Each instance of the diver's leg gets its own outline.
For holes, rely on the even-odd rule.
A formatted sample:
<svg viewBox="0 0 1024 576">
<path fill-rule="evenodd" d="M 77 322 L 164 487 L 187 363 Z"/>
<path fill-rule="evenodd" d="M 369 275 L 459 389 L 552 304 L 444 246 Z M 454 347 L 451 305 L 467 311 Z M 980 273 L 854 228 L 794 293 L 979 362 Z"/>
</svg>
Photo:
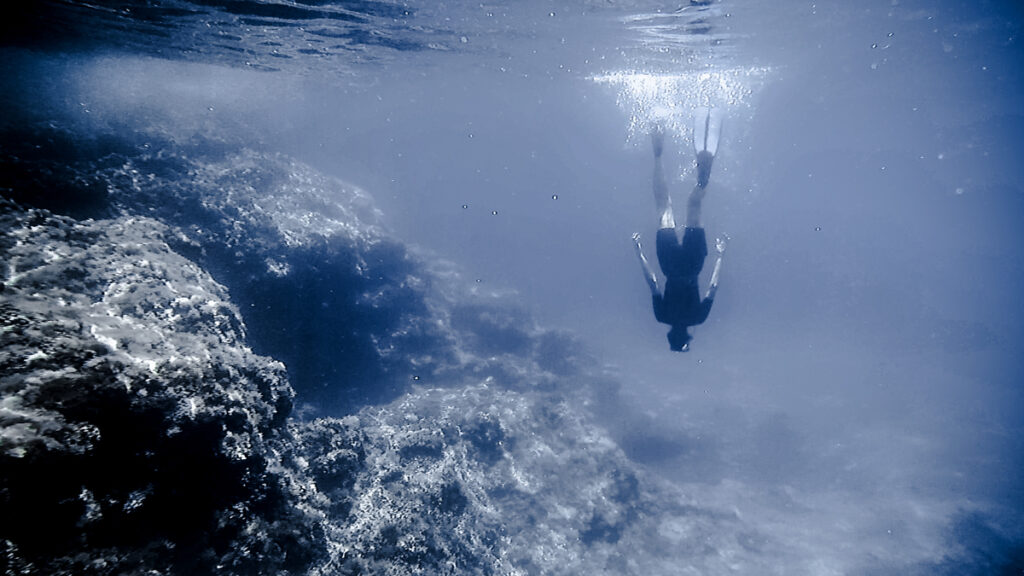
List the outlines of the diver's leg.
<svg viewBox="0 0 1024 576">
<path fill-rule="evenodd" d="M 659 129 L 655 129 L 651 134 L 654 156 L 653 189 L 659 221 L 659 228 L 676 228 L 666 179 L 664 173 L 662 162 L 663 141 L 664 133 Z"/>
<path fill-rule="evenodd" d="M 709 182 L 714 156 L 706 150 L 701 150 L 696 155 L 697 176 L 698 186 L 705 188 Z"/>
<path fill-rule="evenodd" d="M 691 191 L 688 199 L 686 221 L 686 227 L 691 228 L 698 228 L 702 227 L 701 221 L 702 203 L 707 188 L 697 185 Z"/>
<path fill-rule="evenodd" d="M 688 201 L 686 226 L 696 228 L 701 226 L 701 214 L 702 202 L 710 177 L 714 156 L 718 143 L 718 132 L 720 128 L 720 120 L 714 122 L 713 110 L 708 110 L 707 117 L 698 116 L 695 122 L 695 139 L 697 178 L 697 184 L 691 192 Z"/>
</svg>

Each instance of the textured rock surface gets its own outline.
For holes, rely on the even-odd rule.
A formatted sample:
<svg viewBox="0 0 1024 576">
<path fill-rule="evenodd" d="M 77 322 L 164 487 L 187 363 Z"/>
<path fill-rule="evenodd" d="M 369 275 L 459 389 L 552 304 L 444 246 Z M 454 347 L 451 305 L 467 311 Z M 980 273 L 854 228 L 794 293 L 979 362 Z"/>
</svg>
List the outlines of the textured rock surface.
<svg viewBox="0 0 1024 576">
<path fill-rule="evenodd" d="M 208 572 L 217 565 L 288 567 L 304 565 L 305 558 L 281 556 L 279 540 L 292 552 L 303 551 L 296 541 L 312 542 L 311 526 L 285 496 L 287 480 L 274 472 L 273 447 L 290 409 L 292 397 L 281 363 L 253 354 L 245 344 L 242 321 L 223 288 L 198 267 L 167 248 L 167 227 L 148 219 L 79 222 L 38 211 L 25 212 L 0 199 L 0 275 L 4 280 L 0 301 L 0 533 L 13 567 L 41 573 L 114 573 L 145 569 Z"/>
<path fill-rule="evenodd" d="M 306 402 L 331 410 L 351 410 L 367 402 L 377 402 L 396 397 L 415 371 L 424 372 L 451 361 L 445 332 L 439 327 L 426 300 L 426 279 L 403 245 L 383 232 L 370 198 L 359 189 L 321 175 L 306 166 L 285 157 L 243 149 L 233 153 L 179 154 L 166 150 L 154 155 L 144 150 L 109 172 L 110 201 L 121 213 L 151 215 L 181 232 L 179 250 L 204 266 L 231 290 L 232 298 L 244 312 L 255 348 L 285 362 L 291 380 Z"/>
<path fill-rule="evenodd" d="M 616 383 L 594 372 L 593 361 L 569 335 L 540 328 L 513 299 L 478 293 L 448 264 L 413 252 L 384 229 L 368 195 L 284 157 L 224 146 L 106 142 L 98 159 L 78 149 L 73 162 L 38 162 L 8 153 L 6 182 L 23 190 L 9 195 L 24 201 L 55 179 L 66 179 L 62 194 L 35 203 L 79 216 L 101 214 L 106 220 L 79 220 L 5 202 L 0 205 L 0 339 L 0 540 L 6 572 L 73 574 L 566 574 L 729 573 L 741 568 L 766 573 L 747 553 L 767 540 L 748 529 L 736 514 L 710 508 L 647 475 L 630 460 L 645 450 L 643 422 L 617 404 Z M 85 211 L 81 199 L 103 198 Z"/>
<path fill-rule="evenodd" d="M 387 407 L 363 410 L 356 418 L 318 420 L 304 426 L 302 435 L 313 480 L 335 509 L 326 528 L 332 543 L 327 561 L 313 572 L 320 574 L 490 574 L 555 575 L 676 573 L 681 574 L 727 573 L 739 565 L 743 549 L 734 536 L 743 526 L 735 514 L 706 508 L 639 471 L 601 429 L 587 423 L 575 400 L 558 394 L 519 393 L 503 389 L 494 381 L 455 389 L 426 389 L 413 392 Z M 354 478 L 338 471 L 360 470 Z"/>
<path fill-rule="evenodd" d="M 521 371 L 522 360 L 553 374 L 572 374 L 585 356 L 569 336 L 536 328 L 528 313 L 508 301 L 468 289 L 455 268 L 436 258 L 417 255 L 381 225 L 381 216 L 367 193 L 282 155 L 263 153 L 237 145 L 202 139 L 180 143 L 164 136 L 134 132 L 130 138 L 78 137 L 66 130 L 45 127 L 19 134 L 25 142 L 0 154 L 3 170 L 1 182 L 18 201 L 74 215 L 138 216 L 156 219 L 173 230 L 167 239 L 173 249 L 201 266 L 229 290 L 246 323 L 252 348 L 284 362 L 300 402 L 326 413 L 350 412 L 368 403 L 387 402 L 399 396 L 413 382 L 447 383 L 471 381 L 502 371 Z"/>
</svg>

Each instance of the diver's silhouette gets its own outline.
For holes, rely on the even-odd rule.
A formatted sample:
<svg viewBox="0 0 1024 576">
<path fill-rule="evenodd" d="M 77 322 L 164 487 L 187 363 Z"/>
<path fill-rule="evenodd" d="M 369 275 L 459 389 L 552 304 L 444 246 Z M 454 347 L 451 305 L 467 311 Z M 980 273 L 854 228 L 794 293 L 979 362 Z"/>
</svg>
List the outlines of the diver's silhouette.
<svg viewBox="0 0 1024 576">
<path fill-rule="evenodd" d="M 708 290 L 703 301 L 700 297 L 698 279 L 708 252 L 704 230 L 701 224 L 701 209 L 718 143 L 719 123 L 713 111 L 709 110 L 699 115 L 695 127 L 695 146 L 697 170 L 697 184 L 689 194 L 685 226 L 681 243 L 676 233 L 674 216 L 662 165 L 663 133 L 659 127 L 651 134 L 655 161 L 653 189 L 660 221 L 656 239 L 656 250 L 660 267 L 665 277 L 664 293 L 659 289 L 658 280 L 643 252 L 639 233 L 634 233 L 633 238 L 644 276 L 651 290 L 654 311 L 657 321 L 672 326 L 667 336 L 672 351 L 687 351 L 692 338 L 687 327 L 703 323 L 708 316 L 716 294 L 720 268 L 728 237 L 724 236 L 716 241 L 717 259 Z"/>
</svg>

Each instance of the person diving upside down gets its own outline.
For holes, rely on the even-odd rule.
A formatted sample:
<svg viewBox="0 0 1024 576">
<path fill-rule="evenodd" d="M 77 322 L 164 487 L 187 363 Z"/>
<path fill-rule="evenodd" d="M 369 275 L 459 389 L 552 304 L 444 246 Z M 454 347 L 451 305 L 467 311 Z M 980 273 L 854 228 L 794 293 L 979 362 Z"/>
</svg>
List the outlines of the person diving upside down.
<svg viewBox="0 0 1024 576">
<path fill-rule="evenodd" d="M 655 129 L 651 134 L 655 161 L 653 189 L 659 218 L 659 227 L 656 238 L 656 253 L 661 270 L 665 277 L 664 292 L 660 289 L 657 278 L 644 254 L 639 233 L 633 233 L 633 239 L 645 279 L 651 291 L 655 316 L 658 322 L 671 326 L 667 336 L 672 351 L 688 351 L 692 337 L 687 328 L 703 323 L 708 316 L 716 295 L 720 268 L 728 237 L 724 236 L 716 241 L 717 259 L 706 295 L 701 300 L 698 279 L 708 252 L 705 233 L 701 223 L 702 201 L 705 195 L 718 142 L 720 122 L 713 110 L 706 110 L 697 117 L 694 133 L 697 170 L 697 183 L 689 194 L 685 225 L 681 242 L 676 231 L 676 225 L 661 160 L 664 136 L 660 129 Z"/>
</svg>

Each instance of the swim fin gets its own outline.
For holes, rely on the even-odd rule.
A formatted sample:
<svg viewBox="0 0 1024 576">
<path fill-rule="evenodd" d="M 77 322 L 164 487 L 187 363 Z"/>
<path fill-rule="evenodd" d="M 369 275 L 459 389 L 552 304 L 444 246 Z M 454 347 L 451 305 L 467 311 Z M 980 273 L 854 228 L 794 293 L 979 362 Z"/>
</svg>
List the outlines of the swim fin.
<svg viewBox="0 0 1024 576">
<path fill-rule="evenodd" d="M 702 108 L 696 110 L 694 126 L 694 143 L 698 172 L 698 184 L 701 188 L 706 187 L 710 177 L 711 168 L 719 143 L 722 120 L 722 115 L 720 111 L 714 108 Z"/>
<path fill-rule="evenodd" d="M 721 111 L 715 108 L 702 107 L 697 109 L 695 113 L 694 134 L 694 140 L 695 152 L 699 154 L 702 151 L 706 151 L 712 156 L 716 155 L 720 136 L 722 121 L 722 115 Z"/>
</svg>

